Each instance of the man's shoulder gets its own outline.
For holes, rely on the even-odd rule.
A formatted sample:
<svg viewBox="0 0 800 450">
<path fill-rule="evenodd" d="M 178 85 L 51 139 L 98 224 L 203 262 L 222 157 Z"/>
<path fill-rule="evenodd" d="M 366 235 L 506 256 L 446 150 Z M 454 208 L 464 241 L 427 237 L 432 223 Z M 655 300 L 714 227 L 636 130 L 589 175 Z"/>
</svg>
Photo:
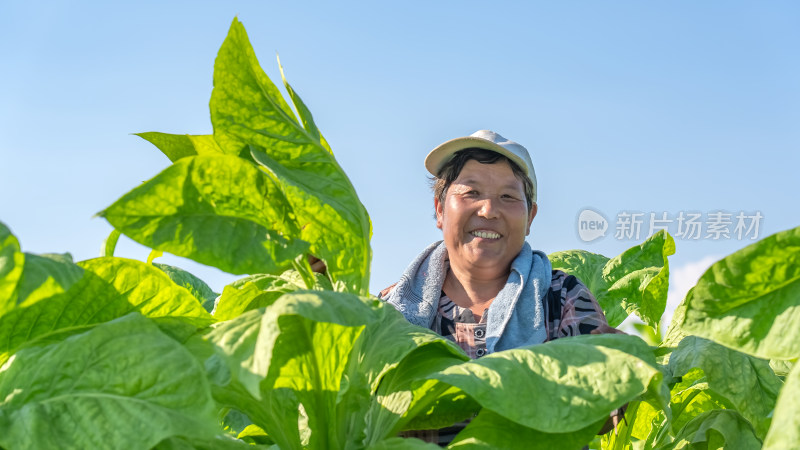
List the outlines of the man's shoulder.
<svg viewBox="0 0 800 450">
<path fill-rule="evenodd" d="M 559 269 L 552 269 L 551 290 L 559 291 L 565 289 L 568 291 L 572 291 L 576 289 L 588 289 L 582 281 L 575 276 L 567 273 Z"/>
</svg>

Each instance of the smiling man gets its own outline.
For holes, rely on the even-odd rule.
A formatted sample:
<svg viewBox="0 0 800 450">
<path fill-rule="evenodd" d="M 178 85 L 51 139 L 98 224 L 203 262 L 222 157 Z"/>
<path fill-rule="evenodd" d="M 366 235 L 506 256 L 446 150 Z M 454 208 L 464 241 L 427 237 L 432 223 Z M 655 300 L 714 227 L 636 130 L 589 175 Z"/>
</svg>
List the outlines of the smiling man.
<svg viewBox="0 0 800 450">
<path fill-rule="evenodd" d="M 397 309 L 412 323 L 431 329 L 456 343 L 473 359 L 492 352 L 541 343 L 566 336 L 617 331 L 608 326 L 602 310 L 587 287 L 575 277 L 553 269 L 545 253 L 532 249 L 525 239 L 538 210 L 536 177 L 529 153 L 523 146 L 489 130 L 481 130 L 469 136 L 450 140 L 433 149 L 426 158 L 425 166 L 432 175 L 437 227 L 442 230 L 444 240 L 431 244 L 408 267 L 398 283 L 382 291 L 379 296 Z M 445 443 L 458 432 L 458 428 L 410 434 L 428 441 Z"/>
</svg>

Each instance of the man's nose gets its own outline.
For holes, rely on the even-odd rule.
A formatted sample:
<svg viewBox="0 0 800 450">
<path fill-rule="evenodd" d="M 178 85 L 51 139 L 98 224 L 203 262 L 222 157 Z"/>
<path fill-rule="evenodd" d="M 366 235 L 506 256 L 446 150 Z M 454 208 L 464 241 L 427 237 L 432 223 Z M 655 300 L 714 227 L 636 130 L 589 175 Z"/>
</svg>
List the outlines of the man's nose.
<svg viewBox="0 0 800 450">
<path fill-rule="evenodd" d="M 478 213 L 478 215 L 485 218 L 490 219 L 496 218 L 498 214 L 498 205 L 497 203 L 499 200 L 493 197 L 487 197 L 481 200 L 481 204 Z"/>
</svg>

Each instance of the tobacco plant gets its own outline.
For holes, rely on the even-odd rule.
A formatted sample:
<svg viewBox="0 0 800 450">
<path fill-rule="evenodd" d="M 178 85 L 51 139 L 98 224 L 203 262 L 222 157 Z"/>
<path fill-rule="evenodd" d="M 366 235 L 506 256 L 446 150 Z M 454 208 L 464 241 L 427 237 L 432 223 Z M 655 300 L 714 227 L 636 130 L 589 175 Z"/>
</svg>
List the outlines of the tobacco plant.
<svg viewBox="0 0 800 450">
<path fill-rule="evenodd" d="M 303 448 L 437 448 L 418 440 L 396 437 L 401 430 L 444 427 L 471 417 L 471 422 L 449 446 L 453 448 L 665 448 L 787 448 L 800 446 L 800 411 L 794 399 L 800 392 L 800 261 L 800 227 L 773 235 L 715 263 L 688 294 L 659 345 L 651 346 L 633 335 L 588 335 L 499 352 L 471 361 L 457 346 L 430 331 L 408 324 L 398 312 L 368 294 L 371 226 L 369 216 L 299 96 L 281 74 L 291 106 L 260 67 L 242 25 L 235 19 L 216 59 L 210 108 L 212 135 L 138 134 L 167 155 L 172 165 L 98 213 L 114 227 L 99 258 L 75 263 L 69 254 L 26 254 L 9 228 L 0 223 L 0 447 L 7 449 L 74 448 L 190 449 Z M 612 327 L 635 313 L 654 337 L 665 306 L 673 239 L 662 231 L 614 258 L 576 250 L 549 255 L 554 265 L 580 277 L 596 295 Z M 164 251 L 244 276 L 216 294 L 201 280 L 182 269 L 152 262 Z M 113 256 L 120 233 L 154 250 L 147 262 Z M 604 437 L 595 436 L 612 410 L 627 404 L 626 421 Z M 310 254 L 326 263 L 326 274 L 314 273 L 308 263 Z"/>
</svg>

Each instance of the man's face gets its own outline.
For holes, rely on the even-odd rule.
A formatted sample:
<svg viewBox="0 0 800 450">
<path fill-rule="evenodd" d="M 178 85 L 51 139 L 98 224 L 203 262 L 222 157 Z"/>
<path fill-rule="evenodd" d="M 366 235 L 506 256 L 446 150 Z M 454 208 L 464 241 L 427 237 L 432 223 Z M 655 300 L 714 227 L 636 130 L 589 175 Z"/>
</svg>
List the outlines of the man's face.
<svg viewBox="0 0 800 450">
<path fill-rule="evenodd" d="M 441 229 L 452 267 L 456 265 L 465 270 L 506 272 L 521 249 L 537 209 L 536 203 L 527 211 L 523 182 L 515 176 L 508 162 L 503 161 L 493 164 L 482 164 L 474 160 L 468 160 L 459 175 L 449 187 L 443 205 L 435 198 L 437 227 Z"/>
</svg>

